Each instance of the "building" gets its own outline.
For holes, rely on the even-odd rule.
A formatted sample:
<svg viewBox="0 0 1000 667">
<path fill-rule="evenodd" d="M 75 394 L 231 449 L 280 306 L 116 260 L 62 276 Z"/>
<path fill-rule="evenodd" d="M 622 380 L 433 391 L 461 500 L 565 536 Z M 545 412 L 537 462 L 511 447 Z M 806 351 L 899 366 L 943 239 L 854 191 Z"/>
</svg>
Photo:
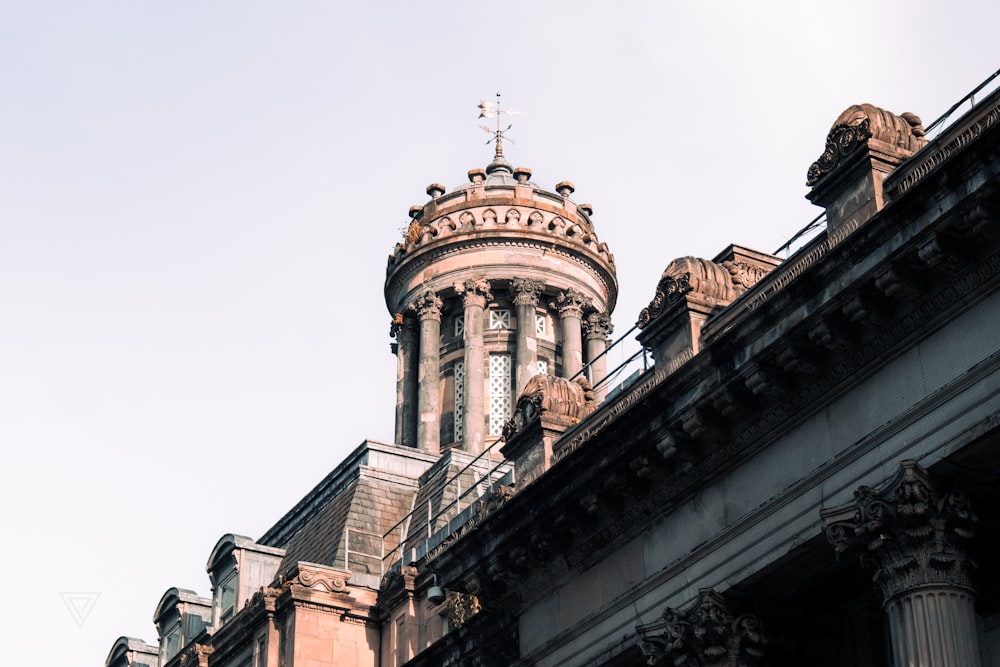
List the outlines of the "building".
<svg viewBox="0 0 1000 667">
<path fill-rule="evenodd" d="M 573 203 L 568 182 L 546 192 L 503 159 L 500 140 L 494 162 L 451 193 L 435 184 L 388 263 L 386 293 L 398 358 L 396 444 L 365 442 L 259 539 L 223 535 L 207 561 L 211 598 L 171 588 L 155 608 L 159 666 L 252 667 L 503 665 L 1000 665 L 1000 578 L 995 567 L 1000 509 L 1000 96 L 995 91 L 930 140 L 918 117 L 856 104 L 837 117 L 820 157 L 808 170 L 809 199 L 826 210 L 826 229 L 786 260 L 733 245 L 711 260 L 684 256 L 670 261 L 639 319 L 639 341 L 656 363 L 628 386 L 606 393 L 602 361 L 617 293 L 613 257 L 598 240 L 586 205 Z M 151 664 L 155 647 L 120 637 L 106 666 Z"/>
</svg>

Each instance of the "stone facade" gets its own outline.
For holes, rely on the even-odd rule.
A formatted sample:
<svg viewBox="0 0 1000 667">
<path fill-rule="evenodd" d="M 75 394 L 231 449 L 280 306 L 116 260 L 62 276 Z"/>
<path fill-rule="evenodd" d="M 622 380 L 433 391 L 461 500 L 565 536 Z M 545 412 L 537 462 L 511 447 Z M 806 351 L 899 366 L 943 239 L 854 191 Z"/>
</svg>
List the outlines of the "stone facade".
<svg viewBox="0 0 1000 667">
<path fill-rule="evenodd" d="M 593 234 L 589 207 L 572 203 L 568 182 L 544 192 L 500 158 L 452 193 L 435 184 L 389 262 L 386 291 L 398 356 L 396 444 L 364 443 L 258 540 L 226 534 L 208 557 L 211 598 L 170 588 L 155 611 L 160 647 L 124 637 L 115 642 L 105 667 L 401 665 L 593 666 L 1000 665 L 1000 579 L 994 566 L 1000 520 L 1000 95 L 995 92 L 930 141 L 917 117 L 857 104 L 836 119 L 820 159 L 808 170 L 811 200 L 827 208 L 828 229 L 786 260 L 733 245 L 710 260 L 686 256 L 669 262 L 639 319 L 639 341 L 654 354 L 655 365 L 629 386 L 606 395 L 579 368 L 600 355 L 617 293 L 611 256 Z M 490 354 L 510 354 L 507 379 L 520 393 L 503 422 L 502 448 L 490 447 L 487 379 Z M 543 246 L 559 261 L 543 260 Z"/>
</svg>

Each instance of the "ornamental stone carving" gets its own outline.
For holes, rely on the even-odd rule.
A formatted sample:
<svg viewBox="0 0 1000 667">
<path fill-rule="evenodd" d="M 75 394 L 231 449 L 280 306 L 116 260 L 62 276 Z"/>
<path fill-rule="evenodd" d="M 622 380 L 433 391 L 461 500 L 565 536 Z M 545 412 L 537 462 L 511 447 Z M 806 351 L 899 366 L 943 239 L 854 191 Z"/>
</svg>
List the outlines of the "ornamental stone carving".
<svg viewBox="0 0 1000 667">
<path fill-rule="evenodd" d="M 393 318 L 390 325 L 390 336 L 397 339 L 398 342 L 402 344 L 415 340 L 416 332 L 416 323 L 411 317 L 407 317 L 401 313 L 396 313 Z"/>
<path fill-rule="evenodd" d="M 513 302 L 515 306 L 520 306 L 524 305 L 537 306 L 539 297 L 545 285 L 539 281 L 522 278 L 512 278 L 510 290 L 513 295 Z"/>
<path fill-rule="evenodd" d="M 545 412 L 575 420 L 580 420 L 595 410 L 594 392 L 588 380 L 581 376 L 572 381 L 551 375 L 538 374 L 532 377 L 519 397 L 512 418 L 504 425 L 503 436 L 505 440 L 512 436 Z"/>
<path fill-rule="evenodd" d="M 972 566 L 967 554 L 966 545 L 972 536 L 977 517 L 968 498 L 961 491 L 939 492 L 932 483 L 927 471 L 914 460 L 903 461 L 895 476 L 880 489 L 861 485 L 854 495 L 854 501 L 822 512 L 826 535 L 839 555 L 849 550 L 860 550 L 862 563 L 875 569 L 874 580 L 886 602 L 903 593 L 929 585 L 942 585 L 970 590 L 969 571 Z"/>
<path fill-rule="evenodd" d="M 409 307 L 412 312 L 416 313 L 421 320 L 428 319 L 435 319 L 440 321 L 443 304 L 442 300 L 433 292 L 428 290 L 416 297 L 411 303 Z"/>
<path fill-rule="evenodd" d="M 613 333 L 613 325 L 610 317 L 605 313 L 601 313 L 592 310 L 583 317 L 582 324 L 582 328 L 585 338 L 590 339 L 597 339 L 604 340 Z"/>
<path fill-rule="evenodd" d="M 581 318 L 584 308 L 591 306 L 591 300 L 574 289 L 569 289 L 559 292 L 556 296 L 556 300 L 549 304 L 550 308 L 554 309 L 559 313 L 560 317 L 575 316 Z"/>
<path fill-rule="evenodd" d="M 733 615 L 723 597 L 711 589 L 701 589 L 695 602 L 687 610 L 667 608 L 658 622 L 637 627 L 638 643 L 649 665 L 665 664 L 680 667 L 752 667 L 761 661 L 767 641 L 763 626 L 753 614 Z"/>
<path fill-rule="evenodd" d="M 850 107 L 840 114 L 827 136 L 824 152 L 808 169 L 806 184 L 811 187 L 836 168 L 841 161 L 870 139 L 884 142 L 912 153 L 926 145 L 925 132 L 920 118 L 909 112 L 897 115 L 870 104 L 858 104 Z"/>
<path fill-rule="evenodd" d="M 641 330 L 671 305 L 685 295 L 693 292 L 708 298 L 728 303 L 738 296 L 738 292 L 733 285 L 732 277 L 727 269 L 711 261 L 693 257 L 683 257 L 671 261 L 662 274 L 653 299 L 648 306 L 641 311 L 637 325 Z"/>
<path fill-rule="evenodd" d="M 490 282 L 483 277 L 478 277 L 473 279 L 457 282 L 453 285 L 457 294 L 463 296 L 463 307 L 475 306 L 484 307 L 485 304 L 493 300 L 493 296 L 490 290 L 491 287 Z"/>
</svg>

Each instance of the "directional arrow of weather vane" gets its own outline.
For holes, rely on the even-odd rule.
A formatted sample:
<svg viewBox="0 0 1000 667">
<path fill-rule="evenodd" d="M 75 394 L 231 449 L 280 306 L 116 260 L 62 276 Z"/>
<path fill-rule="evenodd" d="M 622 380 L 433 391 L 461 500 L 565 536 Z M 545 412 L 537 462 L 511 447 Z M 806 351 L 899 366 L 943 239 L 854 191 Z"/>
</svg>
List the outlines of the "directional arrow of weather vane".
<svg viewBox="0 0 1000 667">
<path fill-rule="evenodd" d="M 501 125 L 501 119 L 503 115 L 512 116 L 524 115 L 520 111 L 502 108 L 501 103 L 501 93 L 497 92 L 496 97 L 498 101 L 494 102 L 481 101 L 478 106 L 479 110 L 479 118 L 496 118 L 497 123 L 495 129 L 489 127 L 485 125 L 480 125 L 481 129 L 495 136 L 485 143 L 496 143 L 496 157 L 502 157 L 502 142 L 505 140 L 512 144 L 516 144 L 514 140 L 504 135 L 512 126 L 512 124 L 503 129 Z"/>
</svg>

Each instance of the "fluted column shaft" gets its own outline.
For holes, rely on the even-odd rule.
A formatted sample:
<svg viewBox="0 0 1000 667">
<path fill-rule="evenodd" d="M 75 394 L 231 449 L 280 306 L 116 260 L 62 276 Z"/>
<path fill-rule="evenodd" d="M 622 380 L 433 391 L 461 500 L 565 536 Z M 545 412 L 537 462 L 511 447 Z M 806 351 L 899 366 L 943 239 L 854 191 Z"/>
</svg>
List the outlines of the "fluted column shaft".
<svg viewBox="0 0 1000 667">
<path fill-rule="evenodd" d="M 412 318 L 399 314 L 393 322 L 392 333 L 397 339 L 392 348 L 397 357 L 397 365 L 395 442 L 402 446 L 417 447 L 416 425 L 418 362 L 416 346 L 417 341 L 416 323 Z"/>
<path fill-rule="evenodd" d="M 474 279 L 455 284 L 455 289 L 463 298 L 464 313 L 465 387 L 463 418 L 463 448 L 470 453 L 478 454 L 483 451 L 485 423 L 484 410 L 484 395 L 485 381 L 483 323 L 485 306 L 492 298 L 489 282 L 484 279 Z"/>
<path fill-rule="evenodd" d="M 440 371 L 440 328 L 442 301 L 432 292 L 428 291 L 417 298 L 410 307 L 418 315 L 420 322 L 419 384 L 417 433 L 417 447 L 423 451 L 434 454 L 440 452 L 440 408 L 439 393 Z"/>
<path fill-rule="evenodd" d="M 559 313 L 563 356 L 563 377 L 571 378 L 582 370 L 583 365 L 581 324 L 584 307 L 589 304 L 589 300 L 578 292 L 569 288 L 557 295 L 557 299 L 549 305 Z"/>
<path fill-rule="evenodd" d="M 904 593 L 886 602 L 884 608 L 887 614 L 893 654 L 893 665 L 914 666 L 980 667 L 981 663 L 973 596 L 970 591 L 952 586 L 928 586 Z"/>
<path fill-rule="evenodd" d="M 583 318 L 583 330 L 586 343 L 587 360 L 590 370 L 589 380 L 594 387 L 594 398 L 597 403 L 603 402 L 607 394 L 607 386 L 603 383 L 607 375 L 607 340 L 613 329 L 609 316 L 592 310 Z"/>
<path fill-rule="evenodd" d="M 538 346 L 536 330 L 536 312 L 539 296 L 543 287 L 542 283 L 528 279 L 514 278 L 511 284 L 511 291 L 513 295 L 513 302 L 516 308 L 517 323 L 516 340 L 516 386 L 515 396 L 519 396 L 530 378 L 537 374 L 538 364 Z"/>
<path fill-rule="evenodd" d="M 861 550 L 875 570 L 874 581 L 882 596 L 888 622 L 895 667 L 981 667 L 981 661 L 974 608 L 974 595 L 968 574 L 971 568 L 966 547 L 977 518 L 967 497 L 959 491 L 939 492 L 925 469 L 914 460 L 903 461 L 895 476 L 880 488 L 862 486 L 856 491 L 854 502 L 822 511 L 826 535 L 839 553 L 849 550 Z"/>
</svg>

